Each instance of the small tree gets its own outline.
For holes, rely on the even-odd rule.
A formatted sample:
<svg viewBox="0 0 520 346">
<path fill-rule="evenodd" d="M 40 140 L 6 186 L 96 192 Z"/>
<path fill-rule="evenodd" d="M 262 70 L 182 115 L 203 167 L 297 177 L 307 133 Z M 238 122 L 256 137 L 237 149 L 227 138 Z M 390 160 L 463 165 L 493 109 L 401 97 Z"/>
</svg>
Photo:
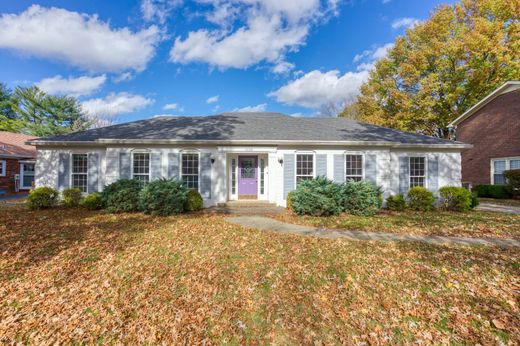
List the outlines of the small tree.
<svg viewBox="0 0 520 346">
<path fill-rule="evenodd" d="M 520 169 L 512 169 L 514 170 L 509 170 L 504 172 L 504 175 L 507 180 L 508 186 L 510 193 L 514 196 L 520 196 Z"/>
</svg>

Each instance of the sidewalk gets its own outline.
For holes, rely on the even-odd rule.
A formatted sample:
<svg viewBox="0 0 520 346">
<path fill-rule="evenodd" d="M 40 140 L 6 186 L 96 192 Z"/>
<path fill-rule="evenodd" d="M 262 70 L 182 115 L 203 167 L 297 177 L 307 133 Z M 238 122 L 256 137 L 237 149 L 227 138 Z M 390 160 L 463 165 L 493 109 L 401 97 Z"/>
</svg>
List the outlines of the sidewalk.
<svg viewBox="0 0 520 346">
<path fill-rule="evenodd" d="M 444 244 L 473 245 L 481 245 L 507 247 L 520 247 L 520 241 L 512 239 L 482 238 L 457 237 L 447 236 L 435 236 L 403 235 L 388 233 L 325 229 L 285 223 L 267 217 L 257 216 L 238 216 L 225 218 L 228 222 L 240 225 L 245 227 L 287 234 L 294 234 L 306 236 L 314 236 L 333 239 L 344 238 L 354 240 L 403 241 L 415 241 L 428 243 L 438 245 Z"/>
</svg>

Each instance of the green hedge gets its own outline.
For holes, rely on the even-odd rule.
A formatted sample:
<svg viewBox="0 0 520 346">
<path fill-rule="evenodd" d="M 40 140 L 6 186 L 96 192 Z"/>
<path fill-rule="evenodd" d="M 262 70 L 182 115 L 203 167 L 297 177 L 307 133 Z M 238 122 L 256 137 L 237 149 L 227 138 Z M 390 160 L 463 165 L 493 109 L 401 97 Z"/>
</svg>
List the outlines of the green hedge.
<svg viewBox="0 0 520 346">
<path fill-rule="evenodd" d="M 435 204 L 435 198 L 434 194 L 423 187 L 416 186 L 410 189 L 407 196 L 407 206 L 411 209 L 417 211 L 429 211 L 435 209 L 434 202 Z"/>
<path fill-rule="evenodd" d="M 511 197 L 511 193 L 507 186 L 503 185 L 476 185 L 472 191 L 476 193 L 477 197 L 487 198 L 506 199 Z"/>
<path fill-rule="evenodd" d="M 63 206 L 68 207 L 75 207 L 79 206 L 82 199 L 82 193 L 80 189 L 78 188 L 69 188 L 62 191 L 62 202 Z"/>
<path fill-rule="evenodd" d="M 340 203 L 343 211 L 355 215 L 371 216 L 376 214 L 381 207 L 381 193 L 380 189 L 369 181 L 358 181 L 350 180 L 340 186 Z"/>
<path fill-rule="evenodd" d="M 102 200 L 108 211 L 112 213 L 125 212 L 130 212 L 139 210 L 139 193 L 142 187 L 138 180 L 121 179 L 105 187 L 102 192 L 101 195 Z"/>
<path fill-rule="evenodd" d="M 203 209 L 203 200 L 199 192 L 195 190 L 190 189 L 187 193 L 187 198 L 184 207 L 185 211 L 199 211 Z"/>
<path fill-rule="evenodd" d="M 81 203 L 82 206 L 90 210 L 96 210 L 101 209 L 105 206 L 102 199 L 101 194 L 97 193 L 92 193 L 84 197 Z"/>
<path fill-rule="evenodd" d="M 457 211 L 466 211 L 472 209 L 472 193 L 464 187 L 449 186 L 445 186 L 439 189 L 440 200 L 442 208 L 446 210 Z"/>
<path fill-rule="evenodd" d="M 291 200 L 292 210 L 299 215 L 323 216 L 336 215 L 342 211 L 340 193 L 341 193 L 341 189 L 340 185 L 336 184 L 329 180 L 323 177 L 319 177 L 311 180 L 306 180 L 299 182 L 296 189 L 291 193 Z"/>
<path fill-rule="evenodd" d="M 39 187 L 30 191 L 29 194 L 27 204 L 28 208 L 32 210 L 36 210 L 54 207 L 58 204 L 59 192 L 51 187 Z"/>
<path fill-rule="evenodd" d="M 404 211 L 406 208 L 406 200 L 404 196 L 400 194 L 396 195 L 388 196 L 387 201 L 387 209 L 391 210 L 392 211 Z"/>
<path fill-rule="evenodd" d="M 164 179 L 160 179 L 151 182 L 145 185 L 139 194 L 139 209 L 148 214 L 165 216 L 182 213 L 187 199 L 188 190 L 182 182 L 174 180 Z"/>
</svg>

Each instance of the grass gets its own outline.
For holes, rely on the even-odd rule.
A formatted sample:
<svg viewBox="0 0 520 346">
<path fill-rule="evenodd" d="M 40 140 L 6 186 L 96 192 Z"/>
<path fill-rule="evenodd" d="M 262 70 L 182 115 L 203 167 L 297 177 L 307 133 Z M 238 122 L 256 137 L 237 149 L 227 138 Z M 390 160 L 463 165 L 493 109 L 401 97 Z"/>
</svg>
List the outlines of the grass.
<svg viewBox="0 0 520 346">
<path fill-rule="evenodd" d="M 343 344 L 361 343 L 380 344 L 431 343 L 476 344 L 518 344 L 520 340 L 520 316 L 518 296 L 520 250 L 485 247 L 462 247 L 434 246 L 418 243 L 357 242 L 278 234 L 247 229 L 226 223 L 222 216 L 198 214 L 163 218 L 134 214 L 113 215 L 77 209 L 62 209 L 31 211 L 0 207 L 0 339 L 2 343 L 47 344 L 51 343 L 80 344 L 104 343 L 227 344 Z"/>
<path fill-rule="evenodd" d="M 324 217 L 299 216 L 289 212 L 274 216 L 279 220 L 287 222 L 314 226 L 318 227 L 393 233 L 421 235 L 462 236 L 471 237 L 487 237 L 520 239 L 520 215 L 516 215 L 479 211 L 461 212 L 461 213 L 441 211 L 423 212 L 406 211 L 402 212 L 391 212 L 382 210 L 379 214 L 369 217 L 342 214 L 338 216 Z"/>
</svg>

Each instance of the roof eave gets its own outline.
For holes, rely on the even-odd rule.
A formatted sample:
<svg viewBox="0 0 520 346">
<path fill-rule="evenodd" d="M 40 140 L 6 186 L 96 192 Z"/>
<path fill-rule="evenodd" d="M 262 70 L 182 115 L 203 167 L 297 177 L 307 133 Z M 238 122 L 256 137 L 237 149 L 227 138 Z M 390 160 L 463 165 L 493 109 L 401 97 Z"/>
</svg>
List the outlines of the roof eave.
<svg viewBox="0 0 520 346">
<path fill-rule="evenodd" d="M 470 117 L 479 110 L 494 99 L 502 94 L 506 90 L 510 87 L 515 85 L 520 86 L 520 81 L 508 81 L 499 87 L 482 99 L 476 104 L 454 120 L 447 126 L 452 128 L 456 126 L 465 120 Z"/>
<path fill-rule="evenodd" d="M 31 145 L 40 146 L 104 146 L 112 144 L 148 144 L 155 145 L 166 144 L 170 145 L 174 144 L 181 145 L 272 145 L 303 145 L 326 146 L 370 146 L 394 148 L 422 148 L 455 149 L 468 149 L 473 147 L 472 145 L 459 142 L 430 144 L 426 143 L 399 143 L 384 141 L 330 141 L 308 140 L 185 140 L 163 139 L 142 140 L 138 139 L 100 139 L 95 141 L 50 141 L 38 140 L 29 142 Z"/>
</svg>

